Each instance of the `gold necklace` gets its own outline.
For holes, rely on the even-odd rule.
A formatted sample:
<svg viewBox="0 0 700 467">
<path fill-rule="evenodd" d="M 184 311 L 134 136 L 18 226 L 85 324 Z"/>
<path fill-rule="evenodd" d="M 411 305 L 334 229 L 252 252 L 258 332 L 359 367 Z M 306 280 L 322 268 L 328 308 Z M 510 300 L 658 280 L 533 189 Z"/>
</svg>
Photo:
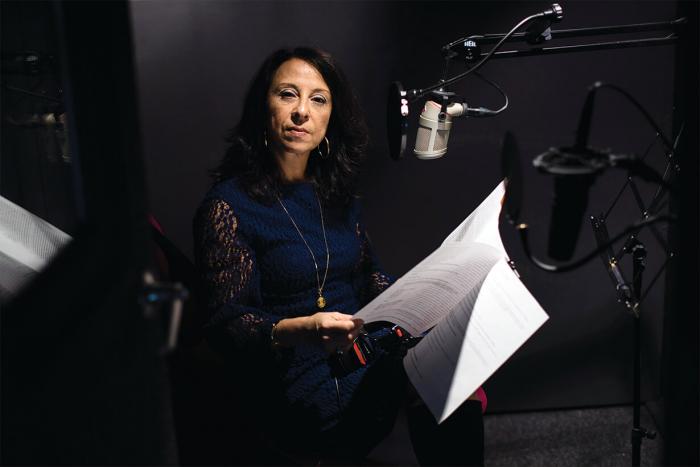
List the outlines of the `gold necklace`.
<svg viewBox="0 0 700 467">
<path fill-rule="evenodd" d="M 318 291 L 317 305 L 319 309 L 323 309 L 327 305 L 323 293 L 323 289 L 325 285 L 329 267 L 329 259 L 330 257 L 324 222 L 323 212 L 320 201 L 316 193 L 316 196 L 319 207 L 323 236 L 326 250 L 326 267 L 322 282 L 320 279 L 318 266 L 315 255 L 309 245 L 298 226 L 290 214 L 280 197 L 276 195 L 277 200 L 287 215 L 306 246 L 312 258 L 315 268 Z"/>
</svg>

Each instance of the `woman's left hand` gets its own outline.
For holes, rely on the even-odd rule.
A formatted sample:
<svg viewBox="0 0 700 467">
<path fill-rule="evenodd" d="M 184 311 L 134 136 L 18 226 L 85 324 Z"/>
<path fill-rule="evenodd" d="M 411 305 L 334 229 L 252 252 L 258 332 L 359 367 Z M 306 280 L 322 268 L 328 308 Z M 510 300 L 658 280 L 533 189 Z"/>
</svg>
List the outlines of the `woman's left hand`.
<svg viewBox="0 0 700 467">
<path fill-rule="evenodd" d="M 344 351 L 350 347 L 359 334 L 364 323 L 361 319 L 354 318 L 350 315 L 334 311 L 332 312 L 318 312 L 310 317 L 315 327 L 316 337 L 320 342 L 326 352 L 330 354 L 334 353 L 339 350 Z"/>
<path fill-rule="evenodd" d="M 353 318 L 353 316 L 335 311 L 329 312 L 318 312 L 310 316 L 282 319 L 276 325 L 274 332 L 274 338 L 277 345 L 284 347 L 293 347 L 302 343 L 308 343 L 321 345 L 327 353 L 331 354 L 339 350 L 343 351 L 349 348 L 359 334 L 364 323 L 361 319 Z"/>
</svg>

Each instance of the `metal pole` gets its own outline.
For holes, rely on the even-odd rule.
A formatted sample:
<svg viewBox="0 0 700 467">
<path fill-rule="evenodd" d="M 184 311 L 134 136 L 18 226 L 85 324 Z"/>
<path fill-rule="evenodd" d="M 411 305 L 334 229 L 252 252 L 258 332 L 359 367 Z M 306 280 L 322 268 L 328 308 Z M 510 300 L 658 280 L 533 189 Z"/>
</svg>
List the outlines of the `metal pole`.
<svg viewBox="0 0 700 467">
<path fill-rule="evenodd" d="M 642 278 L 646 263 L 645 261 L 647 253 L 643 244 L 633 235 L 627 243 L 627 251 L 632 254 L 633 260 L 633 293 L 635 298 L 634 317 L 634 341 L 633 350 L 634 354 L 633 379 L 633 427 L 631 435 L 632 451 L 632 466 L 640 466 L 641 448 L 642 440 L 646 437 L 652 438 L 655 434 L 649 433 L 640 425 L 641 396 L 640 398 L 641 376 L 641 354 L 640 335 L 641 331 L 640 320 L 640 300 L 642 292 Z"/>
</svg>

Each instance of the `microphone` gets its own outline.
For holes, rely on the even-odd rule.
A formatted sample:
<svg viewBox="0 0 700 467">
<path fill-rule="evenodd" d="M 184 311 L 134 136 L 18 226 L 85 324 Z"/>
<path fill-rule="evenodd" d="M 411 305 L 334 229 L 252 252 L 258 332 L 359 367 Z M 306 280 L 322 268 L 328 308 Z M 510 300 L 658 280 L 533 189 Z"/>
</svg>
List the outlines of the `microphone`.
<svg viewBox="0 0 700 467">
<path fill-rule="evenodd" d="M 548 256 L 563 262 L 571 258 L 579 235 L 584 213 L 587 207 L 589 190 L 598 172 L 609 165 L 609 154 L 601 151 L 597 151 L 587 147 L 594 105 L 595 93 L 601 83 L 595 83 L 589 90 L 581 115 L 576 135 L 576 142 L 573 147 L 553 148 L 537 157 L 533 163 L 536 168 L 555 175 L 548 245 Z"/>
<path fill-rule="evenodd" d="M 446 154 L 449 137 L 452 124 L 452 118 L 462 116 L 468 114 L 468 108 L 466 104 L 458 103 L 453 103 L 446 107 L 446 112 L 442 112 L 442 106 L 435 101 L 427 100 L 420 115 L 414 150 L 414 154 L 420 159 L 426 160 L 439 158 Z"/>
<path fill-rule="evenodd" d="M 615 154 L 608 150 L 599 150 L 588 146 L 588 138 L 590 132 L 595 99 L 597 90 L 605 86 L 612 87 L 596 81 L 588 90 L 577 128 L 575 146 L 552 148 L 533 159 L 533 164 L 538 170 L 555 175 L 552 211 L 549 235 L 548 253 L 553 259 L 566 260 L 571 258 L 579 233 L 584 213 L 587 207 L 589 190 L 598 174 L 609 167 L 627 169 L 629 174 L 638 176 L 644 180 L 656 183 L 672 191 L 672 188 L 663 177 L 634 154 Z"/>
</svg>

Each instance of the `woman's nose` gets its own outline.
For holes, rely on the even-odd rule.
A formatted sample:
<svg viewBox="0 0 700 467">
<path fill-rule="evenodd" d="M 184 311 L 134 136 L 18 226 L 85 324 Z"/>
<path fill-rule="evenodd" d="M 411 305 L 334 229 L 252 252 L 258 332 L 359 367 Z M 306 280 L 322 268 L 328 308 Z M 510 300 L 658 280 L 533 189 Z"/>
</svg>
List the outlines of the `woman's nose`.
<svg viewBox="0 0 700 467">
<path fill-rule="evenodd" d="M 292 117 L 293 122 L 298 125 L 304 123 L 309 119 L 308 108 L 307 104 L 302 100 L 300 100 L 296 108 L 293 110 Z"/>
</svg>

